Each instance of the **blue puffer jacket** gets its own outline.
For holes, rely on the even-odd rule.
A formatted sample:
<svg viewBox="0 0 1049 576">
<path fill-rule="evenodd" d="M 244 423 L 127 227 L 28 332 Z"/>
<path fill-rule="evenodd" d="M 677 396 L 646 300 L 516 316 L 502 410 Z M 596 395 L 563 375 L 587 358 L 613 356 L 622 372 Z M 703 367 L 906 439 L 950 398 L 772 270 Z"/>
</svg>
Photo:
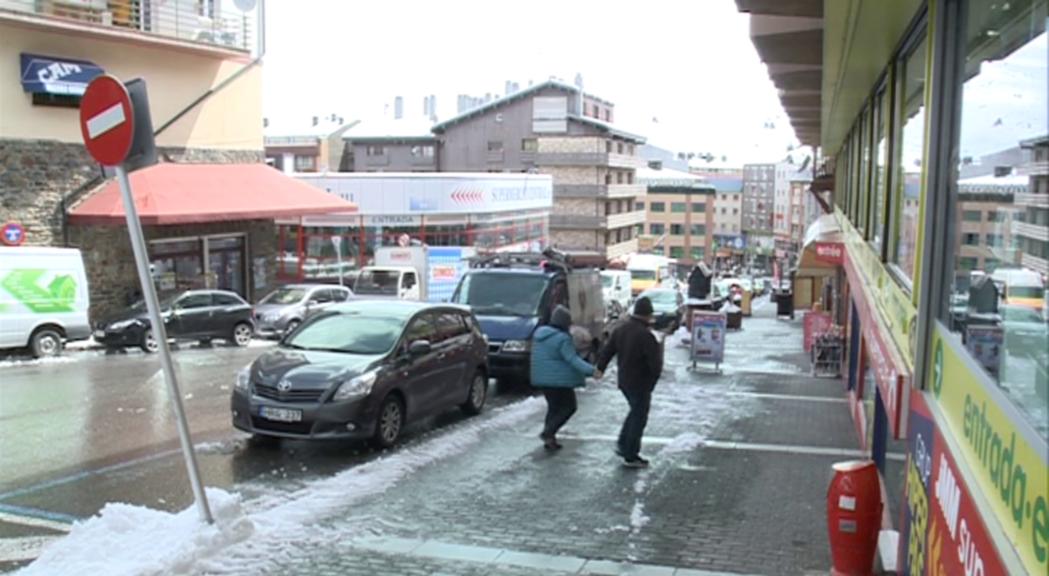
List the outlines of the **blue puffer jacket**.
<svg viewBox="0 0 1049 576">
<path fill-rule="evenodd" d="M 594 366 L 582 359 L 577 353 L 571 336 L 566 332 L 550 326 L 542 326 L 535 331 L 531 352 L 531 381 L 533 386 L 540 387 L 574 388 L 585 386 L 585 376 L 591 376 L 594 372 Z"/>
</svg>

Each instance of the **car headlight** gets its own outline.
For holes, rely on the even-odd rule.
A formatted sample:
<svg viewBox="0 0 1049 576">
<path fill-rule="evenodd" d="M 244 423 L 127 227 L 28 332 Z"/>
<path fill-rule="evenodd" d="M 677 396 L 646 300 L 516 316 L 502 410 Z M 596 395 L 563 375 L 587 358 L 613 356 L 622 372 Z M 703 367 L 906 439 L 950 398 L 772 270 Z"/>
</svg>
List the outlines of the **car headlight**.
<svg viewBox="0 0 1049 576">
<path fill-rule="evenodd" d="M 240 391 L 247 392 L 249 388 L 250 378 L 250 364 L 241 369 L 236 375 L 235 388 Z"/>
<path fill-rule="evenodd" d="M 120 331 L 140 323 L 138 319 L 131 319 L 112 323 L 108 328 L 114 331 Z"/>
<path fill-rule="evenodd" d="M 341 384 L 332 398 L 333 401 L 340 401 L 364 397 L 370 394 L 373 386 L 377 378 L 378 371 L 374 370 L 353 378 Z"/>
<path fill-rule="evenodd" d="M 503 343 L 502 351 L 507 352 L 528 352 L 530 348 L 530 342 L 525 340 L 508 340 Z"/>
</svg>

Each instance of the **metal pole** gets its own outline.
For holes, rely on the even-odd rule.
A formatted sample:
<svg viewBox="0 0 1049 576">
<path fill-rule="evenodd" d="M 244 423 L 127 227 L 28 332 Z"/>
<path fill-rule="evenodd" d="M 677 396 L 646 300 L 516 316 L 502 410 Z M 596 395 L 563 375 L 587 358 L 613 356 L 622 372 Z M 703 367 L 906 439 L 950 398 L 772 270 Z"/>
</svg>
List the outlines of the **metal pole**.
<svg viewBox="0 0 1049 576">
<path fill-rule="evenodd" d="M 196 504 L 202 520 L 209 524 L 214 523 L 200 477 L 198 468 L 173 364 L 153 280 L 149 272 L 144 236 L 132 195 L 127 173 L 123 165 L 117 165 L 115 169 L 123 200 L 128 228 L 142 290 L 154 336 L 157 342 L 163 371 L 175 412 L 180 441 Z"/>
</svg>

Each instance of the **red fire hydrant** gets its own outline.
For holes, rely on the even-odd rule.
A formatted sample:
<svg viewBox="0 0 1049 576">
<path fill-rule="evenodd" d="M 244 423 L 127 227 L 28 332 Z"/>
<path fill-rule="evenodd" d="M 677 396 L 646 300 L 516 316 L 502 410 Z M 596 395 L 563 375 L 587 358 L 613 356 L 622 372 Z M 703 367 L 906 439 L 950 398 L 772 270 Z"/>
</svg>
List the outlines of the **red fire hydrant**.
<svg viewBox="0 0 1049 576">
<path fill-rule="evenodd" d="M 867 576 L 872 574 L 878 536 L 881 525 L 882 506 L 879 474 L 875 462 L 867 460 L 842 462 L 832 465 L 835 473 L 828 490 L 827 503 L 827 518 L 833 564 L 832 576 Z"/>
</svg>

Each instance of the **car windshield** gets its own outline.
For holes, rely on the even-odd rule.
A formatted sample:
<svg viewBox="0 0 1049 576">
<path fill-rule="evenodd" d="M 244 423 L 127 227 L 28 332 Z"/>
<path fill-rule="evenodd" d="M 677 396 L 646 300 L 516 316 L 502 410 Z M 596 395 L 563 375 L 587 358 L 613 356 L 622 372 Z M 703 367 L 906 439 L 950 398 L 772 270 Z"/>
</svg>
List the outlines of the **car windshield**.
<svg viewBox="0 0 1049 576">
<path fill-rule="evenodd" d="M 1011 286 L 1007 288 L 1009 298 L 1029 298 L 1040 299 L 1044 297 L 1044 289 L 1039 287 L 1031 286 Z"/>
<path fill-rule="evenodd" d="M 392 348 L 402 332 L 405 322 L 403 318 L 346 312 L 319 317 L 301 328 L 281 345 L 302 350 L 328 351 L 352 354 L 371 355 L 385 353 Z"/>
<path fill-rule="evenodd" d="M 613 276 L 603 275 L 601 276 L 602 282 L 602 288 L 608 288 L 612 287 L 613 283 Z"/>
<path fill-rule="evenodd" d="M 283 305 L 301 302 L 306 293 L 306 289 L 285 287 L 276 290 L 270 293 L 259 302 L 259 304 L 276 304 Z"/>
<path fill-rule="evenodd" d="M 1011 322 L 1040 324 L 1044 322 L 1039 311 L 1034 309 L 1021 306 L 1007 306 L 1003 307 L 1002 314 L 1004 320 Z"/>
<path fill-rule="evenodd" d="M 398 287 L 399 275 L 398 271 L 386 270 L 366 270 L 361 272 L 357 279 L 353 289 L 354 293 L 361 295 L 396 295 Z"/>
<path fill-rule="evenodd" d="M 455 298 L 455 303 L 469 305 L 477 315 L 504 316 L 532 316 L 537 314 L 540 301 L 547 284 L 547 277 L 536 274 L 496 274 L 474 273 L 465 276 Z"/>
<path fill-rule="evenodd" d="M 677 307 L 677 295 L 674 291 L 668 290 L 657 290 L 642 293 L 641 297 L 647 297 L 652 302 L 654 306 L 666 308 L 667 307 Z"/>
<path fill-rule="evenodd" d="M 656 280 L 656 272 L 652 270 L 630 270 L 630 275 L 633 280 Z"/>
</svg>

